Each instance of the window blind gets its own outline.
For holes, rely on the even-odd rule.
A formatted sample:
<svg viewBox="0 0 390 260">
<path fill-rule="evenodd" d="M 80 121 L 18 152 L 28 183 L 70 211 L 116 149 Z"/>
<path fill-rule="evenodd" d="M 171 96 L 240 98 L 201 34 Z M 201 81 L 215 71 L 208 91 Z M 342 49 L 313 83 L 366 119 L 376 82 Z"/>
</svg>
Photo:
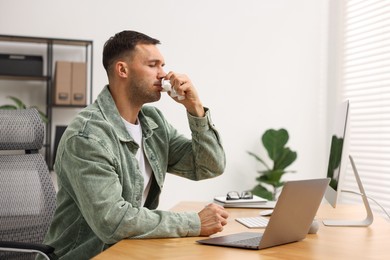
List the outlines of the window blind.
<svg viewBox="0 0 390 260">
<path fill-rule="evenodd" d="M 341 93 L 342 99 L 350 99 L 350 140 L 349 153 L 353 157 L 367 195 L 373 198 L 379 203 L 390 213 L 390 1 L 386 0 L 344 0 L 343 8 L 342 56 Z M 350 164 L 348 164 L 343 189 L 348 190 L 358 191 L 356 181 Z M 342 193 L 342 201 L 362 203 L 361 196 Z M 383 213 L 376 204 L 370 201 L 373 210 L 379 213 Z"/>
</svg>

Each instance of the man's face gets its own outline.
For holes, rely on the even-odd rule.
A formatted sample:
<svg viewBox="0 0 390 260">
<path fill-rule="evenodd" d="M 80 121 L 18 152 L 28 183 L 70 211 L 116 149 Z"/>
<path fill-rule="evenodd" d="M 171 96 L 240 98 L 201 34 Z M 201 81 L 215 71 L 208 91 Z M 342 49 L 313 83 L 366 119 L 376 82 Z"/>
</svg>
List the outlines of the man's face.
<svg viewBox="0 0 390 260">
<path fill-rule="evenodd" d="M 165 76 L 166 74 L 163 69 L 164 63 L 164 59 L 156 46 L 151 44 L 138 44 L 136 47 L 132 55 L 131 61 L 128 63 L 129 67 L 129 77 L 128 92 L 132 102 L 138 105 L 142 105 L 146 103 L 158 101 L 161 97 L 161 78 Z"/>
</svg>

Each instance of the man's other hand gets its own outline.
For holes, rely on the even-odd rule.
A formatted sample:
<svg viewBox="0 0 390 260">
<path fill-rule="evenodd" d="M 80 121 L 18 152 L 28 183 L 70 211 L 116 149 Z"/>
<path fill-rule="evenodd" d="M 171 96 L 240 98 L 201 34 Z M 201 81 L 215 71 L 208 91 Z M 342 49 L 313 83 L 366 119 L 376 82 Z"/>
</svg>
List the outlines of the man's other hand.
<svg viewBox="0 0 390 260">
<path fill-rule="evenodd" d="M 203 236 L 208 236 L 218 232 L 221 232 L 223 229 L 223 225 L 224 227 L 227 223 L 228 213 L 223 207 L 213 203 L 211 203 L 198 213 L 200 220 L 201 224 L 201 228 L 200 235 Z"/>
</svg>

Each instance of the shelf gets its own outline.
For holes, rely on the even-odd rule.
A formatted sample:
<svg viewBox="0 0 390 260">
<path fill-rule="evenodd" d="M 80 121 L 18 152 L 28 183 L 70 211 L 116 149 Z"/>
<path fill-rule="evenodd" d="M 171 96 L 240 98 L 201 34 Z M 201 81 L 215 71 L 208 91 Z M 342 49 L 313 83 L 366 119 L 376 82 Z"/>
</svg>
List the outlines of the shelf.
<svg viewBox="0 0 390 260">
<path fill-rule="evenodd" d="M 87 106 L 87 105 L 82 106 L 80 105 L 60 105 L 52 104 L 52 107 L 55 108 L 83 108 Z"/>
<path fill-rule="evenodd" d="M 14 80 L 31 81 L 46 81 L 50 79 L 50 77 L 46 76 L 23 76 L 5 75 L 0 75 L 0 80 Z"/>
<path fill-rule="evenodd" d="M 49 43 L 57 45 L 64 45 L 83 46 L 85 47 L 90 45 L 94 42 L 90 40 L 83 40 L 55 38 L 32 37 L 26 36 L 1 35 L 0 35 L 0 41 L 9 42 L 19 42 L 32 43 L 36 43 L 49 44 Z"/>
<path fill-rule="evenodd" d="M 93 60 L 93 41 L 89 40 L 75 39 L 51 38 L 9 35 L 0 35 L 0 42 L 21 43 L 26 44 L 27 53 L 32 44 L 41 44 L 41 48 L 46 48 L 46 76 L 30 76 L 0 75 L 0 80 L 25 81 L 36 81 L 45 82 L 46 88 L 46 115 L 49 121 L 46 123 L 45 140 L 45 158 L 50 170 L 52 168 L 54 163 L 52 160 L 53 151 L 52 150 L 52 135 L 53 109 L 62 108 L 82 108 L 93 102 L 92 101 L 92 82 Z M 54 72 L 53 68 L 56 61 L 53 58 L 56 51 L 54 47 L 59 45 L 68 46 L 73 46 L 85 48 L 85 56 L 84 60 L 89 66 L 86 73 L 88 73 L 87 80 L 89 79 L 89 98 L 87 98 L 86 105 L 57 105 L 53 104 L 53 86 Z"/>
</svg>

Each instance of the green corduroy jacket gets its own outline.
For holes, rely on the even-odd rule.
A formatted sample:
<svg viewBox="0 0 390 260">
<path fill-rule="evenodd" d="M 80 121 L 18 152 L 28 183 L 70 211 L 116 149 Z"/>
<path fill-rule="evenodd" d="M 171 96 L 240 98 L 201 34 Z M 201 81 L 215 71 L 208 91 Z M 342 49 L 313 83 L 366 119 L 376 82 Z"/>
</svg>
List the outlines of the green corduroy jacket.
<svg viewBox="0 0 390 260">
<path fill-rule="evenodd" d="M 54 217 L 44 242 L 54 247 L 56 255 L 61 259 L 89 259 L 122 239 L 198 236 L 200 232 L 200 221 L 196 212 L 173 212 L 157 210 L 160 195 L 167 172 L 193 180 L 199 180 L 215 177 L 223 173 L 226 161 L 224 152 L 219 135 L 212 122 L 207 107 L 205 118 L 194 117 L 187 113 L 192 140 L 180 134 L 165 119 L 159 110 L 150 106 L 144 106 L 139 114 L 139 120 L 142 127 L 144 151 L 153 171 L 152 185 L 144 206 L 141 203 L 144 183 L 135 155 L 139 147 L 127 131 L 113 100 L 107 85 L 93 104 L 82 110 L 68 126 L 60 142 L 57 152 L 55 167 L 59 189 L 57 196 L 57 205 Z"/>
</svg>

